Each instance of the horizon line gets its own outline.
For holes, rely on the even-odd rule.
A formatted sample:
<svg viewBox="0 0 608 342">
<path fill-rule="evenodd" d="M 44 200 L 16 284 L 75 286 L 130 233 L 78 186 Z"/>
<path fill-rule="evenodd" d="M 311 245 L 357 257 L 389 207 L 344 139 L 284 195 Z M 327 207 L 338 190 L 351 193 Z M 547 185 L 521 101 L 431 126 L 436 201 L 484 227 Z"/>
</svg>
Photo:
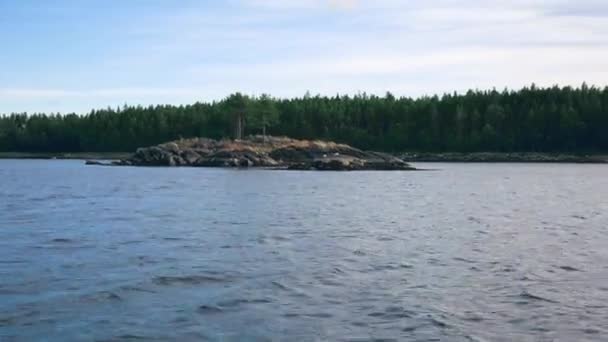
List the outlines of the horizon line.
<svg viewBox="0 0 608 342">
<path fill-rule="evenodd" d="M 0 112 L 0 116 L 23 115 L 33 116 L 38 115 L 86 115 L 95 111 L 112 110 L 126 108 L 144 108 L 164 106 L 172 107 L 189 106 L 197 104 L 206 104 L 213 105 L 221 102 L 233 95 L 239 94 L 252 99 L 256 99 L 263 95 L 268 95 L 274 100 L 280 101 L 289 100 L 301 100 L 308 97 L 315 98 L 385 98 L 390 94 L 396 99 L 401 100 L 405 99 L 414 100 L 441 98 L 447 96 L 465 96 L 468 92 L 481 93 L 496 92 L 500 94 L 518 92 L 532 89 L 540 91 L 554 89 L 564 90 L 569 88 L 573 90 L 580 90 L 584 88 L 608 91 L 608 83 L 604 85 L 590 84 L 584 81 L 579 85 L 561 85 L 557 83 L 550 85 L 539 85 L 534 82 L 520 87 L 511 87 L 505 86 L 501 88 L 496 87 L 486 88 L 477 87 L 464 90 L 457 90 L 433 93 L 425 93 L 418 95 L 397 94 L 389 90 L 383 91 L 381 95 L 377 92 L 358 91 L 354 92 L 337 92 L 331 95 L 318 92 L 314 94 L 308 89 L 302 96 L 275 96 L 266 92 L 254 93 L 253 94 L 239 91 L 232 91 L 223 96 L 209 100 L 196 100 L 183 103 L 133 103 L 125 102 L 121 105 L 109 104 L 105 106 L 93 107 L 84 111 L 22 111 Z M 13 89 L 12 91 L 31 91 L 52 94 L 80 94 L 84 96 L 98 92 L 107 94 L 112 89 L 103 89 L 91 91 L 45 90 L 41 89 Z M 164 92 L 162 88 L 148 88 L 151 92 L 159 94 Z M 11 90 L 6 88 L 0 88 L 0 94 L 10 94 Z M 191 89 L 179 88 L 165 89 L 166 90 L 182 89 L 188 92 L 195 92 Z"/>
</svg>

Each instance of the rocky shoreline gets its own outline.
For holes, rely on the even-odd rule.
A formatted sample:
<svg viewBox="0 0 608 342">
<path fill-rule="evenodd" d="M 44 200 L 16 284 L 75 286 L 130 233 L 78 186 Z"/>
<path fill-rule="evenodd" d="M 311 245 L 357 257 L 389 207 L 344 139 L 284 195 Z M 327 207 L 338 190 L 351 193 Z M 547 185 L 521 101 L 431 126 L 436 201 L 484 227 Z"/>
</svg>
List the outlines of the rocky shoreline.
<svg viewBox="0 0 608 342">
<path fill-rule="evenodd" d="M 340 171 L 371 170 L 416 170 L 400 158 L 384 153 L 363 151 L 347 145 L 326 141 L 297 140 L 285 137 L 272 137 L 252 136 L 241 140 L 216 140 L 204 138 L 183 139 L 149 147 L 140 148 L 130 157 L 113 162 L 109 165 L 126 166 L 180 166 L 203 167 L 237 167 L 241 168 L 256 167 L 297 170 L 317 170 Z M 91 160 L 87 164 L 106 164 Z"/>
<path fill-rule="evenodd" d="M 0 159 L 29 159 L 76 160 L 116 160 L 126 158 L 132 153 L 118 152 L 69 152 L 59 153 L 37 152 L 0 152 Z"/>
<path fill-rule="evenodd" d="M 420 153 L 410 152 L 397 155 L 406 162 L 453 162 L 476 163 L 586 163 L 601 164 L 608 163 L 608 156 L 604 155 L 583 155 L 561 154 L 533 153 L 496 153 L 490 152 L 468 153 Z"/>
</svg>

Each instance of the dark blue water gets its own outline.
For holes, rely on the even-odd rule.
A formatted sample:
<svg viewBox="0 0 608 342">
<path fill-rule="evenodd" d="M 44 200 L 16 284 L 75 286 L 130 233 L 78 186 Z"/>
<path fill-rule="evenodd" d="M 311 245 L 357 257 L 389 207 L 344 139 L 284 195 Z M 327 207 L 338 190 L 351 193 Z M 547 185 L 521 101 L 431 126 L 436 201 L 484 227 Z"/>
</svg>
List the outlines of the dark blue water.
<svg viewBox="0 0 608 342">
<path fill-rule="evenodd" d="M 122 340 L 299 341 L 349 340 L 460 341 L 595 341 L 607 338 L 608 328 L 608 167 L 599 165 L 427 164 L 441 171 L 425 172 L 354 172 L 350 173 L 176 168 L 85 167 L 81 161 L 28 161 L 0 160 L 0 341 L 118 341 Z"/>
</svg>

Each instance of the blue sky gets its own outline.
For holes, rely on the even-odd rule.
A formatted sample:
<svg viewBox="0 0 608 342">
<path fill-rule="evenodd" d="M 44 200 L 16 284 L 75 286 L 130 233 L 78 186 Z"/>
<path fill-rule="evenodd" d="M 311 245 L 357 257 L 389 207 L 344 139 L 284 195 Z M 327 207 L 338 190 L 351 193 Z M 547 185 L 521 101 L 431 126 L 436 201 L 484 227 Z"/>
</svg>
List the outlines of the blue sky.
<svg viewBox="0 0 608 342">
<path fill-rule="evenodd" d="M 220 1 L 162 0 L 0 0 L 0 113 L 19 112 L 85 112 L 93 108 L 130 104 L 185 103 L 218 99 L 236 91 L 252 94 L 270 93 L 279 97 L 301 96 L 307 91 L 328 95 L 363 92 L 382 94 L 389 90 L 398 95 L 416 96 L 477 88 L 517 88 L 534 82 L 540 85 L 580 85 L 583 81 L 600 86 L 608 83 L 608 2 L 604 0 L 511 0 L 507 1 L 475 0 L 228 0 Z"/>
</svg>

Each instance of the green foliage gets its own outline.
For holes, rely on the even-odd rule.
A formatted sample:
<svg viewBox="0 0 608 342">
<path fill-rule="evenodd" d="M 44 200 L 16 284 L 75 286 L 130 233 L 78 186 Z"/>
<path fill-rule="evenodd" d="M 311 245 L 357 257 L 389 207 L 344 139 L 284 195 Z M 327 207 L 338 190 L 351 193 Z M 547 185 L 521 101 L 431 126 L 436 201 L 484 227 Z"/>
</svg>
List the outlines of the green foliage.
<svg viewBox="0 0 608 342">
<path fill-rule="evenodd" d="M 362 148 L 389 151 L 464 151 L 608 152 L 608 88 L 597 88 L 583 84 L 580 88 L 562 87 L 540 88 L 534 85 L 517 91 L 470 91 L 465 94 L 452 94 L 414 99 L 406 97 L 397 97 L 389 93 L 382 97 L 365 94 L 327 97 L 307 95 L 301 98 L 278 99 L 265 95 L 255 98 L 236 93 L 219 102 L 194 104 L 183 106 L 129 106 L 96 110 L 84 115 L 31 114 L 13 114 L 0 116 L 0 151 L 47 152 L 62 152 L 133 151 L 138 147 L 156 144 L 175 139 L 202 136 L 214 138 L 233 137 L 242 134 L 258 134 L 267 131 L 274 135 L 287 135 L 295 138 L 328 139 L 346 143 Z"/>
<path fill-rule="evenodd" d="M 226 98 L 223 102 L 225 109 L 232 120 L 235 132 L 234 137 L 238 139 L 242 138 L 243 133 L 245 126 L 245 118 L 251 107 L 251 102 L 249 98 L 237 92 L 238 93 L 233 94 Z"/>
<path fill-rule="evenodd" d="M 272 99 L 269 95 L 263 94 L 262 96 L 252 102 L 249 115 L 247 117 L 247 124 L 254 129 L 261 130 L 265 133 L 266 128 L 276 125 L 279 121 L 279 112 L 276 106 L 276 100 Z"/>
</svg>

